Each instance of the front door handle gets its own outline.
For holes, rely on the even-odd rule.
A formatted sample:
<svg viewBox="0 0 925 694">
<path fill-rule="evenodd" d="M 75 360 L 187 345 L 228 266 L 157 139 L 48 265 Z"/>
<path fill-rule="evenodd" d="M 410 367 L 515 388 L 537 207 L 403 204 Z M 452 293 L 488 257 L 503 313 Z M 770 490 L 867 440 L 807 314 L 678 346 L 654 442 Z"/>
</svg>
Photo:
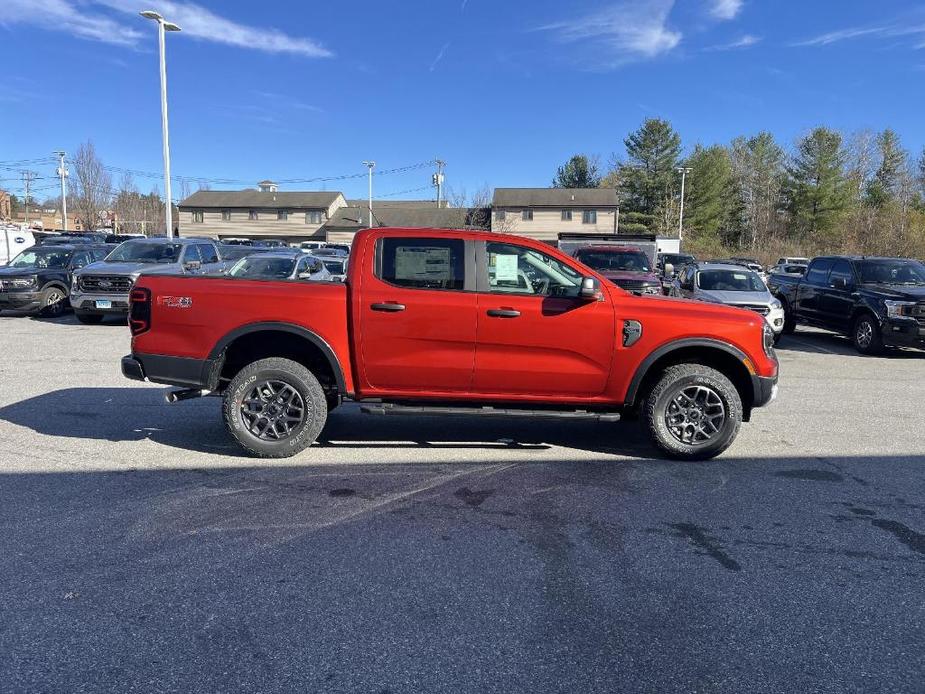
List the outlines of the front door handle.
<svg viewBox="0 0 925 694">
<path fill-rule="evenodd" d="M 375 311 L 388 312 L 399 312 L 405 310 L 405 305 L 395 302 L 386 302 L 382 303 L 375 303 L 371 305 L 371 309 Z"/>
<path fill-rule="evenodd" d="M 491 309 L 487 311 L 487 315 L 491 317 L 508 318 L 515 318 L 520 316 L 520 312 L 518 310 L 508 309 Z"/>
</svg>

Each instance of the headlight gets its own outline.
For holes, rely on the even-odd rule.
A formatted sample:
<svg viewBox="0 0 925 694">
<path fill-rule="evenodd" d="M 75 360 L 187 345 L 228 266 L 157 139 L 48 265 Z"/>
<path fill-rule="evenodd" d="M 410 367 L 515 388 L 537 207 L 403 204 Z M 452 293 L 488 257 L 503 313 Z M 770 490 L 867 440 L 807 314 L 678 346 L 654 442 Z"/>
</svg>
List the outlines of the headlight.
<svg viewBox="0 0 925 694">
<path fill-rule="evenodd" d="M 763 345 L 766 355 L 772 358 L 775 358 L 774 347 L 774 331 L 768 324 L 766 321 L 762 321 L 763 331 Z"/>
<path fill-rule="evenodd" d="M 884 300 L 884 304 L 887 310 L 887 314 L 888 318 L 911 317 L 913 308 L 916 305 L 915 302 L 887 300 Z"/>
<path fill-rule="evenodd" d="M 36 287 L 36 276 L 23 278 L 15 278 L 8 281 L 9 287 L 17 289 L 26 289 Z"/>
<path fill-rule="evenodd" d="M 662 294 L 662 289 L 660 285 L 647 285 L 642 288 L 642 294 L 648 294 L 657 295 Z"/>
<path fill-rule="evenodd" d="M 772 299 L 769 305 L 772 310 L 777 310 L 782 308 L 782 304 L 778 299 L 774 298 L 775 299 Z"/>
<path fill-rule="evenodd" d="M 132 286 L 136 283 L 141 273 L 131 273 L 130 278 Z"/>
<path fill-rule="evenodd" d="M 72 294 L 78 291 L 78 275 L 74 274 L 71 279 L 70 291 Z"/>
</svg>

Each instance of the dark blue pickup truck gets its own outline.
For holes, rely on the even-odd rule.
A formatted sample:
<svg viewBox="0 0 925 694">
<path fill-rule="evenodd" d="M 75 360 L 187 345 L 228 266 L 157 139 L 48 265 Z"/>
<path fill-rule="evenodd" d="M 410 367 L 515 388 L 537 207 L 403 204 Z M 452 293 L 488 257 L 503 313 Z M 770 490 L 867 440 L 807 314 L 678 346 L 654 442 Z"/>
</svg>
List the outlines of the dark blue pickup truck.
<svg viewBox="0 0 925 694">
<path fill-rule="evenodd" d="M 803 276 L 773 274 L 768 281 L 769 290 L 782 302 L 785 312 L 784 333 L 792 333 L 798 323 L 829 329 L 849 336 L 858 351 L 865 354 L 877 354 L 885 347 L 900 346 L 925 348 L 925 263 L 912 259 L 851 256 L 814 257 Z"/>
</svg>

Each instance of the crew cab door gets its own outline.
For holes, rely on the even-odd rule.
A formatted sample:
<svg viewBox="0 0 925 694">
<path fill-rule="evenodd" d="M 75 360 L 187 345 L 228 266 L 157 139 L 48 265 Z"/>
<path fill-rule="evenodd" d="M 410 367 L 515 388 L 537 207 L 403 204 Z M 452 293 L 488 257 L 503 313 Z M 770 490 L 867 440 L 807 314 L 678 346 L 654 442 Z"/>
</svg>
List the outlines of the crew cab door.
<svg viewBox="0 0 925 694">
<path fill-rule="evenodd" d="M 359 355 L 357 370 L 364 388 L 371 394 L 379 395 L 409 393 L 416 396 L 432 394 L 466 392 L 471 388 L 475 350 L 477 298 L 475 288 L 473 243 L 457 239 L 410 235 L 406 237 L 385 236 L 376 240 L 374 258 L 362 259 L 372 271 L 364 270 L 354 305 L 354 315 L 359 322 Z"/>
<path fill-rule="evenodd" d="M 826 323 L 837 330 L 845 331 L 849 329 L 855 302 L 853 296 L 856 286 L 856 282 L 853 270 L 848 260 L 836 260 L 833 265 L 827 280 L 827 286 L 821 290 L 820 311 Z"/>
<path fill-rule="evenodd" d="M 478 336 L 476 344 L 473 391 L 478 394 L 518 396 L 531 395 L 576 399 L 589 398 L 605 392 L 616 342 L 614 308 L 606 293 L 600 302 L 579 298 L 582 275 L 581 271 L 539 250 L 510 243 L 478 242 L 476 256 L 478 279 Z"/>
<path fill-rule="evenodd" d="M 828 277 L 833 261 L 829 258 L 818 258 L 813 260 L 803 278 L 798 284 L 796 291 L 796 307 L 797 313 L 800 318 L 809 322 L 818 324 L 826 322 L 822 310 L 822 296 L 828 284 Z"/>
</svg>

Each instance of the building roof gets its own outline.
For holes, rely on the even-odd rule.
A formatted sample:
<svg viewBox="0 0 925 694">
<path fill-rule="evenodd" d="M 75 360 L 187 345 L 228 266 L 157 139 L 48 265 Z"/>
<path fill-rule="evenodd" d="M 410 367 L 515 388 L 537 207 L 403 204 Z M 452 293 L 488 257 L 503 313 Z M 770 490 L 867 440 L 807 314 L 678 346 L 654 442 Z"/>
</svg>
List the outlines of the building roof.
<svg viewBox="0 0 925 694">
<path fill-rule="evenodd" d="M 178 204 L 180 209 L 199 208 L 234 208 L 275 209 L 284 208 L 327 209 L 342 194 L 338 192 L 325 191 L 315 192 L 267 192 L 251 189 L 236 191 L 219 191 L 199 190 Z"/>
<path fill-rule="evenodd" d="M 381 206 L 374 199 L 373 206 L 373 226 L 381 226 L 411 228 L 457 228 L 469 226 L 478 226 L 474 219 L 477 208 L 398 207 Z M 325 224 L 324 228 L 351 229 L 356 230 L 369 227 L 368 208 L 364 206 L 348 206 L 337 209 Z"/>
<path fill-rule="evenodd" d="M 387 207 L 394 208 L 436 208 L 436 200 L 384 200 L 374 199 L 373 203 L 374 209 Z M 348 199 L 346 202 L 347 206 L 368 208 L 368 199 Z"/>
<path fill-rule="evenodd" d="M 597 207 L 617 207 L 618 203 L 615 190 L 604 188 L 495 188 L 493 202 L 493 207 Z"/>
</svg>

